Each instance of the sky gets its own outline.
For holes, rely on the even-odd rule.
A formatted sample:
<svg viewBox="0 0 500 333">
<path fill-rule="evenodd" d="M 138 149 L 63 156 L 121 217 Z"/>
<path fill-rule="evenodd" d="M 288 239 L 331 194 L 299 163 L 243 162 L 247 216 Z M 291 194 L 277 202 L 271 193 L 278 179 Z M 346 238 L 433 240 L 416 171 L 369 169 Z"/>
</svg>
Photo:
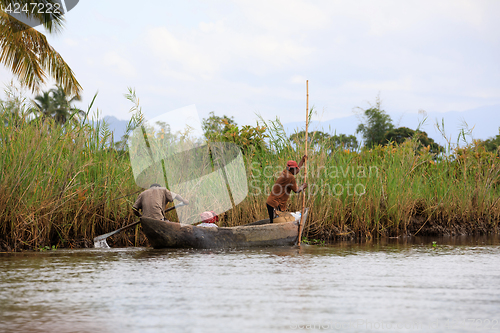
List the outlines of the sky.
<svg viewBox="0 0 500 333">
<path fill-rule="evenodd" d="M 211 112 L 234 117 L 237 123 L 255 125 L 259 115 L 266 119 L 280 118 L 283 123 L 305 121 L 306 99 L 306 80 L 309 80 L 309 102 L 317 112 L 314 119 L 323 121 L 350 116 L 357 107 L 367 109 L 380 95 L 383 109 L 391 114 L 400 113 L 463 111 L 500 104 L 500 0 L 386 1 L 382 0 L 328 1 L 259 1 L 169 1 L 83 0 L 66 15 L 66 26 L 60 34 L 48 36 L 49 41 L 71 67 L 83 88 L 83 100 L 79 107 L 86 110 L 95 93 L 99 93 L 94 106 L 101 114 L 128 120 L 132 104 L 124 97 L 129 87 L 134 88 L 146 117 L 152 118 L 166 112 L 194 104 L 203 119 Z M 1 82 L 6 83 L 12 76 L 8 70 L 0 68 Z M 496 119 L 476 119 L 481 122 L 500 121 L 500 116 Z"/>
</svg>

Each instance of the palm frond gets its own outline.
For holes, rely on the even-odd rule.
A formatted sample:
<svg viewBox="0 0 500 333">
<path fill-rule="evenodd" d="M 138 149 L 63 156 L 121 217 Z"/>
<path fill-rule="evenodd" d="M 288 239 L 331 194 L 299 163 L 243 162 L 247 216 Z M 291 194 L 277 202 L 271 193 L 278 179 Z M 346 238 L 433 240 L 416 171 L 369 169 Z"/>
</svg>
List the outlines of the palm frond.
<svg viewBox="0 0 500 333">
<path fill-rule="evenodd" d="M 45 83 L 47 75 L 55 79 L 57 85 L 62 86 L 67 94 L 79 96 L 82 88 L 76 79 L 73 72 L 57 51 L 48 43 L 46 38 L 43 34 L 6 14 L 6 13 L 0 10 L 0 62 L 11 69 L 11 70 L 19 79 L 22 85 L 26 86 L 34 92 L 40 91 L 41 85 Z"/>
</svg>

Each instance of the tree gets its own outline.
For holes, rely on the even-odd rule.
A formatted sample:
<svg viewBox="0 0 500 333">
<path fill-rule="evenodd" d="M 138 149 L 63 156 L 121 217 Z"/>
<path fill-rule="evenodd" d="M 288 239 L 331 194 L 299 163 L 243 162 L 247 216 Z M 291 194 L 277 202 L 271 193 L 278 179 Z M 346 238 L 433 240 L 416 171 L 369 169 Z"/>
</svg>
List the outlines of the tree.
<svg viewBox="0 0 500 333">
<path fill-rule="evenodd" d="M 236 125 L 230 123 L 227 130 L 223 132 L 223 134 L 218 137 L 218 140 L 228 142 L 232 142 L 241 148 L 245 154 L 253 150 L 266 150 L 266 145 L 264 140 L 267 136 L 265 133 L 266 129 L 265 127 L 259 126 L 254 127 L 249 125 L 245 125 L 240 128 Z"/>
<path fill-rule="evenodd" d="M 55 104 L 54 117 L 55 121 L 60 124 L 64 124 L 71 119 L 78 120 L 80 117 L 85 116 L 85 112 L 70 104 L 75 101 L 79 101 L 82 99 L 77 95 L 72 97 L 68 96 L 63 88 L 59 86 L 57 89 L 51 89 L 53 96 L 54 106 Z"/>
<path fill-rule="evenodd" d="M 235 122 L 233 117 L 229 117 L 225 115 L 221 117 L 215 115 L 213 111 L 209 113 L 209 118 L 204 118 L 202 122 L 202 128 L 207 139 L 214 142 L 232 142 L 239 146 L 243 151 L 246 154 L 253 150 L 258 150 L 265 149 L 266 146 L 264 141 L 266 128 L 262 126 L 257 126 L 255 127 L 247 125 L 242 126 L 240 129 Z"/>
<path fill-rule="evenodd" d="M 208 118 L 204 118 L 202 121 L 202 128 L 204 132 L 205 137 L 210 140 L 229 130 L 230 125 L 236 125 L 233 117 L 229 117 L 225 115 L 221 117 L 215 115 L 213 111 L 211 111 Z"/>
<path fill-rule="evenodd" d="M 34 98 L 34 102 L 36 109 L 37 112 L 41 115 L 42 119 L 45 119 L 51 117 L 54 111 L 54 107 L 52 98 L 50 94 L 50 91 L 46 91 L 39 95 Z"/>
<path fill-rule="evenodd" d="M 387 131 L 384 137 L 384 141 L 383 145 L 386 145 L 390 142 L 401 144 L 407 140 L 411 139 L 415 137 L 419 144 L 419 148 L 426 147 L 430 147 L 430 152 L 436 154 L 444 151 L 443 147 L 436 143 L 435 143 L 433 139 L 428 137 L 427 133 L 424 131 L 416 131 L 406 127 L 401 127 Z"/>
<path fill-rule="evenodd" d="M 388 114 L 383 110 L 381 110 L 381 102 L 379 97 L 377 97 L 376 105 L 370 108 L 363 111 L 364 122 L 358 125 L 356 133 L 362 133 L 365 144 L 366 147 L 371 148 L 375 146 L 380 144 L 384 144 L 384 137 L 386 132 L 393 129 L 394 125 L 392 124 L 392 120 Z"/>
<path fill-rule="evenodd" d="M 487 151 L 494 152 L 498 152 L 500 155 L 500 149 L 499 151 L 500 143 L 500 127 L 499 130 L 499 134 L 494 137 L 490 137 L 490 138 L 484 141 L 485 150 Z"/>
<path fill-rule="evenodd" d="M 329 144 L 332 149 L 337 148 L 341 148 L 345 149 L 356 150 L 358 147 L 358 143 L 356 137 L 353 135 L 339 134 L 340 135 L 335 135 L 330 138 L 329 140 Z"/>
<path fill-rule="evenodd" d="M 308 143 L 311 148 L 313 148 L 324 143 L 328 142 L 329 138 L 330 140 L 330 135 L 321 131 L 314 131 L 309 133 L 308 134 Z M 296 144 L 303 144 L 305 141 L 305 131 L 301 131 L 290 135 L 289 139 Z"/>
<path fill-rule="evenodd" d="M 75 96 L 71 97 L 67 96 L 63 88 L 61 87 L 57 87 L 41 94 L 35 97 L 34 102 L 37 112 L 41 115 L 42 119 L 53 118 L 57 123 L 62 125 L 71 119 L 75 122 L 79 119 L 78 118 L 85 115 L 85 112 L 71 105 L 71 103 L 77 100 L 81 100 L 79 96 Z"/>
<path fill-rule="evenodd" d="M 61 56 L 47 41 L 46 37 L 41 33 L 15 18 L 0 9 L 0 62 L 10 69 L 19 79 L 20 83 L 35 92 L 40 90 L 41 85 L 45 83 L 47 75 L 56 81 L 57 85 L 62 87 L 67 94 L 78 96 L 82 88 L 76 79 L 73 72 Z M 61 30 L 64 20 L 62 12 L 58 14 L 54 13 L 48 14 L 44 11 L 33 10 L 25 13 L 30 18 L 39 21 L 48 33 L 56 33 Z M 55 4 L 59 2 L 55 0 L 0 0 L 0 5 L 4 8 L 16 6 L 31 8 L 42 3 L 45 9 L 46 3 Z"/>
<path fill-rule="evenodd" d="M 358 148 L 358 143 L 356 138 L 353 134 L 348 136 L 344 134 L 335 135 L 331 136 L 330 134 L 319 131 L 314 131 L 308 134 L 308 143 L 312 149 L 321 147 L 325 148 L 329 151 L 338 148 L 350 149 L 354 150 Z M 297 133 L 292 134 L 289 139 L 296 144 L 303 144 L 305 141 L 305 130 Z"/>
</svg>

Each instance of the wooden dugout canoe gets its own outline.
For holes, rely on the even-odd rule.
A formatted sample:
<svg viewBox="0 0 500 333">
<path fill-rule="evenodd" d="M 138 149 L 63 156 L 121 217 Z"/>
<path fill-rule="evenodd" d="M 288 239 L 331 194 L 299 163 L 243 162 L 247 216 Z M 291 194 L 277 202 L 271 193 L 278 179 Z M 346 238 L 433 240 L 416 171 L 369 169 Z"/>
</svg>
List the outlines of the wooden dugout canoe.
<svg viewBox="0 0 500 333">
<path fill-rule="evenodd" d="M 198 248 L 202 249 L 211 248 L 232 248 L 255 247 L 288 246 L 297 244 L 300 220 L 288 222 L 270 224 L 268 219 L 257 221 L 246 225 L 234 227 L 221 227 L 217 228 L 207 227 L 201 227 L 173 222 L 156 220 L 149 218 L 141 218 L 142 229 L 153 248 Z M 304 222 L 307 218 L 308 209 L 306 208 Z"/>
</svg>

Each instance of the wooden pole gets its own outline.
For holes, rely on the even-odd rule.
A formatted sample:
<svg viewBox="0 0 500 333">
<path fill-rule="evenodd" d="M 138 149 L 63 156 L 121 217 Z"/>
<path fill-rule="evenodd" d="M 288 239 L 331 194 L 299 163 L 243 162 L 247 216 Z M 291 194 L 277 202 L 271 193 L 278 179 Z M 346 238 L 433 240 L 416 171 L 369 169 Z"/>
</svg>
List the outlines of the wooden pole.
<svg viewBox="0 0 500 333">
<path fill-rule="evenodd" d="M 306 82 L 306 120 L 305 143 L 305 155 L 307 155 L 308 149 L 308 133 L 309 113 L 309 108 L 308 104 L 309 104 L 308 81 L 307 79 Z M 303 189 L 302 203 L 301 222 L 299 226 L 298 244 L 300 247 L 302 234 L 304 228 L 305 220 L 305 201 L 306 197 L 305 193 L 305 189 Z M 304 183 L 308 182 L 307 181 L 307 158 L 304 162 Z"/>
</svg>

